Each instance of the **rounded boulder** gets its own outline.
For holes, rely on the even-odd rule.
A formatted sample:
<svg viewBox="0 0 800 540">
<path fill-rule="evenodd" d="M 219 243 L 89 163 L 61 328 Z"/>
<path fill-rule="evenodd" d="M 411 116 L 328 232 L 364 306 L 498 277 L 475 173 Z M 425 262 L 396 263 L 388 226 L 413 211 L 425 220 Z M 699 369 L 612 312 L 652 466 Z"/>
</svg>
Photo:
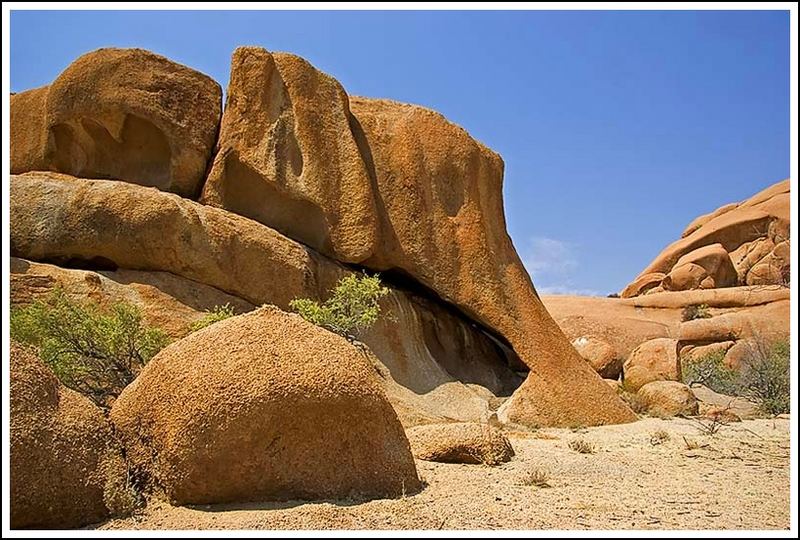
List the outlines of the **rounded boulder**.
<svg viewBox="0 0 800 540">
<path fill-rule="evenodd" d="M 508 439 L 498 430 L 488 425 L 473 423 L 452 423 L 417 426 L 408 430 L 408 436 L 414 456 L 419 459 L 438 462 L 495 465 L 509 461 L 514 455 L 514 451 Z"/>
<path fill-rule="evenodd" d="M 644 342 L 631 352 L 623 366 L 623 384 L 625 389 L 630 392 L 636 392 L 645 384 L 655 381 L 681 381 L 681 368 L 678 353 L 678 341 L 671 338 L 658 338 Z"/>
<path fill-rule="evenodd" d="M 637 394 L 645 404 L 649 413 L 657 416 L 668 417 L 680 415 L 687 416 L 697 415 L 699 407 L 698 401 L 692 391 L 687 385 L 674 381 L 654 381 L 641 387 Z"/>
<path fill-rule="evenodd" d="M 366 355 L 345 339 L 276 308 L 267 305 L 251 313 L 221 321 L 168 346 L 157 355 L 116 401 L 110 415 L 126 446 L 133 469 L 148 479 L 148 488 L 163 493 L 174 505 L 300 499 L 304 500 L 395 496 L 421 488 L 406 436 Z"/>
</svg>

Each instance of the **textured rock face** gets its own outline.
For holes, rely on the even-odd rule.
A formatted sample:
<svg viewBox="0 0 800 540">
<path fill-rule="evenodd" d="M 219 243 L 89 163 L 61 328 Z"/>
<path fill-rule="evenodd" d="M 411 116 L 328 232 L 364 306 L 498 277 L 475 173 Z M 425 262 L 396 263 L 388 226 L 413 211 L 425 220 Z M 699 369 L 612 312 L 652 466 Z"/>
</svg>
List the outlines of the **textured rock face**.
<svg viewBox="0 0 800 540">
<path fill-rule="evenodd" d="M 623 367 L 623 385 L 627 391 L 636 392 L 645 385 L 654 381 L 681 381 L 681 367 L 678 355 L 677 340 L 668 338 L 660 338 L 644 342 L 635 349 L 626 360 Z"/>
<path fill-rule="evenodd" d="M 614 347 L 607 342 L 594 336 L 582 336 L 573 340 L 572 344 L 578 352 L 592 367 L 599 375 L 605 379 L 617 379 L 621 373 L 623 360 L 617 353 Z"/>
<path fill-rule="evenodd" d="M 242 217 L 152 189 L 118 182 L 82 180 L 52 173 L 33 173 L 12 177 L 12 254 L 72 266 L 103 266 L 119 269 L 92 272 L 19 261 L 12 272 L 12 303 L 25 303 L 59 285 L 74 296 L 102 302 L 121 299 L 140 305 L 148 321 L 166 329 L 175 337 L 185 335 L 187 327 L 206 309 L 228 302 L 239 311 L 268 302 L 287 310 L 289 301 L 296 297 L 321 298 L 348 270 L 268 228 Z M 386 383 L 406 425 L 448 420 L 485 421 L 490 415 L 490 400 L 495 396 L 508 396 L 521 382 L 510 363 L 520 364 L 515 355 L 456 313 L 417 296 L 394 289 L 383 306 L 389 312 L 361 338 L 374 351 L 386 372 Z"/>
<path fill-rule="evenodd" d="M 237 501 L 338 498 L 354 496 L 382 497 L 417 491 L 420 485 L 406 436 L 366 356 L 346 340 L 274 307 L 262 307 L 257 311 L 217 323 L 167 347 L 153 359 L 113 405 L 111 417 L 126 446 L 132 466 L 149 474 L 153 485 L 160 487 L 173 503 L 211 503 Z"/>
<path fill-rule="evenodd" d="M 777 183 L 741 203 L 726 205 L 707 215 L 699 217 L 688 226 L 681 238 L 666 248 L 620 295 L 626 298 L 659 291 L 728 287 L 738 285 L 782 285 L 788 283 L 790 263 L 789 254 L 789 219 L 790 183 L 788 179 Z M 727 260 L 722 254 L 723 250 L 728 256 Z"/>
<path fill-rule="evenodd" d="M 352 120 L 346 93 L 335 79 L 317 70 L 306 61 L 292 54 L 270 53 L 258 47 L 241 47 L 233 54 L 226 106 L 213 165 L 203 192 L 202 201 L 254 219 L 343 262 L 359 262 L 374 252 L 378 231 L 371 181 L 357 141 L 350 126 Z"/>
<path fill-rule="evenodd" d="M 409 429 L 407 433 L 414 456 L 419 459 L 439 462 L 496 465 L 509 461 L 514 455 L 514 451 L 508 439 L 498 430 L 487 425 L 468 423 L 455 423 L 451 424 L 436 424 L 416 427 Z"/>
<path fill-rule="evenodd" d="M 124 474 L 124 470 L 112 470 L 115 454 L 111 427 L 100 409 L 83 396 L 62 386 L 51 371 L 29 350 L 12 341 L 10 355 L 11 524 L 12 528 L 73 528 L 100 521 L 109 515 L 104 500 L 104 489 L 112 473 Z"/>
<path fill-rule="evenodd" d="M 80 57 L 58 76 L 50 86 L 16 94 L 11 99 L 12 128 L 11 149 L 11 171 L 17 173 L 38 170 L 51 170 L 89 178 L 112 178 L 155 187 L 190 197 L 198 196 L 212 150 L 221 115 L 221 88 L 216 82 L 203 74 L 142 49 L 100 49 Z"/>
<path fill-rule="evenodd" d="M 639 389 L 638 394 L 646 405 L 650 414 L 661 416 L 675 416 L 679 415 L 690 416 L 698 414 L 698 401 L 688 386 L 679 382 L 671 381 L 655 381 L 644 385 Z"/>
</svg>

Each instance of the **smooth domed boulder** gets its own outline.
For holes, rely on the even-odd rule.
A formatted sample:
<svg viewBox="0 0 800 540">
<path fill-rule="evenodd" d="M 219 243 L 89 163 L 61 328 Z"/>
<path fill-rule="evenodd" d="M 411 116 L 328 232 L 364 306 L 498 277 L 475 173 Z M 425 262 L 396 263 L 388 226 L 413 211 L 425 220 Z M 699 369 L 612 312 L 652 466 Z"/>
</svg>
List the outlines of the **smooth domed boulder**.
<svg viewBox="0 0 800 540">
<path fill-rule="evenodd" d="M 16 94 L 11 99 L 11 172 L 18 173 L 39 170 L 50 170 L 88 178 L 110 178 L 151 186 L 192 198 L 198 196 L 213 148 L 221 114 L 221 87 L 206 75 L 145 50 L 105 48 L 85 54 L 73 62 L 47 87 Z"/>
<path fill-rule="evenodd" d="M 665 248 L 623 292 L 622 297 L 632 297 L 649 292 L 639 284 L 645 281 L 650 290 L 659 287 L 649 278 L 660 273 L 665 274 L 664 289 L 676 290 L 718 287 L 728 287 L 740 282 L 750 285 L 786 285 L 790 261 L 783 257 L 784 252 L 788 253 L 790 209 L 790 181 L 787 179 L 772 185 L 743 202 L 726 205 L 711 213 L 694 220 L 679 239 Z M 721 254 L 721 250 L 727 253 L 736 271 L 736 277 L 733 281 L 728 262 Z M 766 255 L 772 253 L 773 248 L 786 241 L 786 246 L 767 260 L 763 260 Z M 704 261 L 688 261 L 683 257 L 698 259 L 697 254 L 705 254 Z"/>
<path fill-rule="evenodd" d="M 408 440 L 367 356 L 345 339 L 295 316 L 267 305 L 251 313 L 221 321 L 168 346 L 149 362 L 136 380 L 123 391 L 110 412 L 133 468 L 149 477 L 152 490 L 161 490 L 172 503 L 183 504 L 362 497 L 391 497 L 418 490 L 420 486 Z"/>
<path fill-rule="evenodd" d="M 660 286 L 666 276 L 667 275 L 661 272 L 654 272 L 641 275 L 626 287 L 619 295 L 623 298 L 628 298 L 645 294 L 651 290 Z"/>
<path fill-rule="evenodd" d="M 681 415 L 690 416 L 698 414 L 698 402 L 688 385 L 675 381 L 658 380 L 645 384 L 638 390 L 637 395 L 646 406 L 649 414 L 656 416 L 663 416 L 668 417 Z"/>
<path fill-rule="evenodd" d="M 223 208 L 256 220 L 343 262 L 360 262 L 375 250 L 378 231 L 374 194 L 360 144 L 352 132 L 348 98 L 338 81 L 315 68 L 305 60 L 292 54 L 272 53 L 258 47 L 240 47 L 233 53 L 226 105 L 213 164 L 203 191 L 202 202 Z"/>
<path fill-rule="evenodd" d="M 737 285 L 738 275 L 729 255 L 722 245 L 717 243 L 697 249 L 681 257 L 670 272 L 664 279 L 662 283 L 665 290 L 679 291 L 694 289 L 708 289 L 729 287 Z"/>
<path fill-rule="evenodd" d="M 631 353 L 624 363 L 623 368 L 623 384 L 625 389 L 630 392 L 636 392 L 645 384 L 655 381 L 681 381 L 681 368 L 678 353 L 678 341 L 671 338 L 659 338 L 644 342 L 635 349 Z"/>
<path fill-rule="evenodd" d="M 10 413 L 11 527 L 16 528 L 35 528 L 50 529 L 73 528 L 101 521 L 110 515 L 104 497 L 107 487 L 124 476 L 111 426 L 100 409 L 87 398 L 62 386 L 53 373 L 31 350 L 12 341 L 10 352 Z"/>
<path fill-rule="evenodd" d="M 615 348 L 607 342 L 594 336 L 582 336 L 573 340 L 572 344 L 583 359 L 584 358 L 601 377 L 605 379 L 617 379 L 621 373 L 623 361 L 617 353 Z"/>
<path fill-rule="evenodd" d="M 452 423 L 448 424 L 435 424 L 413 427 L 406 432 L 408 436 L 414 456 L 419 459 L 438 462 L 495 465 L 509 461 L 514 455 L 514 451 L 508 439 L 497 429 L 488 425 L 472 423 Z"/>
</svg>

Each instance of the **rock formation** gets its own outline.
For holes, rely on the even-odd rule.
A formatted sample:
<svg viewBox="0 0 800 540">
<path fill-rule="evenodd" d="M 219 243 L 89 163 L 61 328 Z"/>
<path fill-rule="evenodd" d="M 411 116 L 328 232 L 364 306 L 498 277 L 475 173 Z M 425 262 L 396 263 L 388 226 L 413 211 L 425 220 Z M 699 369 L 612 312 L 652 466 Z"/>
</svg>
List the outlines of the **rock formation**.
<svg viewBox="0 0 800 540">
<path fill-rule="evenodd" d="M 420 486 L 408 441 L 401 425 L 364 354 L 345 340 L 294 315 L 264 306 L 257 311 L 217 323 L 168 346 L 147 365 L 137 379 L 123 391 L 111 410 L 111 418 L 124 441 L 132 467 L 142 472 L 176 504 L 194 504 L 272 500 L 394 496 L 418 490 Z"/>
<path fill-rule="evenodd" d="M 200 201 L 223 208 L 219 210 L 151 190 L 36 173 L 15 177 L 14 183 L 28 186 L 13 190 L 13 254 L 27 259 L 95 269 L 152 270 L 171 273 L 205 284 L 254 304 L 268 302 L 283 306 L 300 294 L 320 297 L 343 271 L 338 261 L 384 272 L 384 276 L 467 321 L 507 356 L 530 374 L 505 409 L 509 419 L 535 425 L 586 425 L 633 420 L 631 412 L 576 353 L 540 302 L 505 230 L 501 193 L 502 159 L 437 113 L 416 106 L 347 96 L 338 83 L 297 57 L 245 47 L 235 52 L 226 108 L 221 124 L 219 140 Z M 142 55 L 152 70 L 165 69 L 164 59 L 138 51 L 99 51 L 82 58 L 46 90 L 48 105 L 55 88 L 67 85 L 77 95 L 75 111 L 88 99 L 102 102 L 97 108 L 127 114 L 131 107 L 89 84 L 84 92 L 74 74 L 86 69 L 89 82 L 106 68 L 111 74 L 126 55 Z M 21 159 L 14 172 L 39 168 L 128 180 L 191 196 L 198 185 L 155 171 L 151 181 L 102 167 L 60 167 L 49 161 Z M 216 130 L 199 121 L 190 135 L 171 128 L 160 107 L 141 97 L 148 121 L 176 140 L 170 156 L 184 155 L 204 146 L 194 143 Z M 195 73 L 170 67 L 200 85 L 190 97 L 166 90 L 174 99 L 172 113 L 213 118 L 211 100 L 197 97 L 214 93 Z M 87 153 L 86 162 L 99 163 L 109 154 L 91 137 L 74 135 L 69 157 Z M 19 155 L 28 155 L 25 136 L 12 144 Z M 165 162 L 148 150 L 148 159 L 137 158 L 137 163 Z M 33 113 L 14 105 L 16 119 Z M 140 100 L 133 81 L 130 100 Z M 120 118 L 103 112 L 103 121 Z M 257 221 L 237 218 L 236 212 Z"/>
<path fill-rule="evenodd" d="M 645 384 L 638 391 L 638 395 L 646 406 L 648 411 L 651 415 L 668 417 L 681 415 L 690 416 L 698 414 L 698 401 L 690 388 L 686 385 L 676 381 L 660 380 Z"/>
<path fill-rule="evenodd" d="M 670 290 L 676 291 L 728 287 L 739 285 L 787 285 L 790 263 L 789 251 L 789 218 L 790 184 L 788 179 L 771 186 L 742 203 L 726 205 L 711 213 L 695 219 L 684 231 L 681 238 L 669 246 L 629 285 L 621 293 L 621 297 L 630 297 Z"/>
<path fill-rule="evenodd" d="M 51 371 L 31 350 L 12 342 L 10 353 L 10 445 L 11 483 L 11 528 L 73 528 L 101 521 L 110 514 L 105 501 L 105 490 L 114 480 L 113 475 L 124 477 L 125 470 L 117 467 L 120 463 L 110 425 L 99 408 L 87 398 L 62 386 Z"/>
<path fill-rule="evenodd" d="M 207 164 L 211 156 L 221 112 L 221 89 L 218 83 L 196 71 L 142 49 L 100 49 L 79 57 L 48 86 L 16 94 L 11 97 L 11 173 L 51 170 L 86 178 L 106 178 L 123 180 L 174 192 L 186 197 L 197 197 L 203 182 Z"/>
<path fill-rule="evenodd" d="M 450 463 L 483 464 L 493 466 L 509 461 L 514 455 L 514 451 L 509 441 L 499 430 L 487 425 L 468 423 L 453 423 L 451 424 L 433 424 L 415 427 L 408 430 L 408 436 L 414 456 L 423 460 Z"/>
</svg>

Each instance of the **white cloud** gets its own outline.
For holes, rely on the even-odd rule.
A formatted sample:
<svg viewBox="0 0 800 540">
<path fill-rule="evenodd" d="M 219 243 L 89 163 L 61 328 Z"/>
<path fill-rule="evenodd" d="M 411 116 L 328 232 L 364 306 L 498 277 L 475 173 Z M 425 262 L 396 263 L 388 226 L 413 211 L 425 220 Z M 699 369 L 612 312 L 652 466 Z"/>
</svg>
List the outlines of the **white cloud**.
<svg viewBox="0 0 800 540">
<path fill-rule="evenodd" d="M 522 253 L 522 261 L 534 282 L 538 292 L 545 295 L 557 294 L 591 296 L 601 296 L 600 292 L 575 286 L 572 281 L 572 274 L 579 266 L 577 245 L 548 237 L 533 237 Z"/>
</svg>

